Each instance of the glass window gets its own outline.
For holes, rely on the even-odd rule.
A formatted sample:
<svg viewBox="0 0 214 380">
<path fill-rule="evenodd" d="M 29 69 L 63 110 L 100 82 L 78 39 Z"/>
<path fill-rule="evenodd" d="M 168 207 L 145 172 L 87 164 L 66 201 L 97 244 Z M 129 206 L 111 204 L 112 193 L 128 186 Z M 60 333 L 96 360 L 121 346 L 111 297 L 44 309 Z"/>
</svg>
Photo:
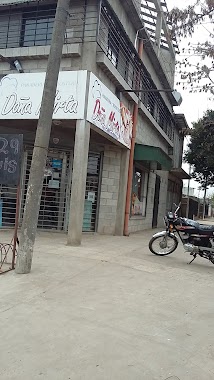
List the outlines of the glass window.
<svg viewBox="0 0 214 380">
<path fill-rule="evenodd" d="M 41 46 L 50 45 L 52 36 L 55 13 L 55 10 L 52 5 L 52 9 L 41 9 L 34 11 L 25 13 L 23 16 L 22 41 L 22 46 L 26 47 L 31 46 Z"/>
<path fill-rule="evenodd" d="M 19 47 L 20 41 L 21 21 L 21 13 L 18 13 L 13 15 L 9 15 L 5 13 L 5 14 L 0 15 L 0 49 L 7 48 L 12 48 Z"/>
<path fill-rule="evenodd" d="M 145 216 L 146 214 L 147 193 L 148 185 L 148 176 L 149 176 L 148 172 L 136 167 L 134 168 L 133 179 L 132 197 L 131 210 L 131 215 L 134 216 L 134 215 Z"/>
<path fill-rule="evenodd" d="M 2 12 L 0 16 L 0 48 L 13 48 L 21 46 L 39 46 L 50 45 L 52 36 L 55 13 L 56 9 L 56 4 L 34 8 L 29 7 L 25 7 L 23 10 L 19 9 L 16 12 L 15 8 L 6 12 Z"/>
</svg>

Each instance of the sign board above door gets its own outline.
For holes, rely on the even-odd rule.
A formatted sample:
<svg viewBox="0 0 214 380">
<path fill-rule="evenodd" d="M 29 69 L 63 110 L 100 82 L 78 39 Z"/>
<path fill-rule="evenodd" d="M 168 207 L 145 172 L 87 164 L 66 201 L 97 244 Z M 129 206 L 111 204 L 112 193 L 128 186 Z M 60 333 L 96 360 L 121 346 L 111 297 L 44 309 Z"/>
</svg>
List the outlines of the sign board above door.
<svg viewBox="0 0 214 380">
<path fill-rule="evenodd" d="M 45 73 L 25 73 L 21 74 L 11 74 L 2 78 L 0 82 L 0 119 L 38 119 L 39 117 L 42 98 L 45 79 Z M 56 93 L 53 115 L 53 119 L 84 119 L 86 84 L 87 71 L 65 71 L 59 73 L 58 83 Z"/>
<path fill-rule="evenodd" d="M 133 125 L 132 120 L 132 116 L 130 112 L 110 90 L 91 72 L 90 78 L 88 98 L 87 119 L 90 122 L 117 141 L 123 145 L 130 149 L 131 146 L 132 130 Z"/>
<path fill-rule="evenodd" d="M 87 71 L 81 70 L 79 71 L 66 71 L 60 72 L 57 87 L 53 115 L 53 119 L 62 120 L 75 120 L 87 118 L 87 120 L 97 128 L 97 132 L 103 134 L 107 138 L 117 142 L 130 149 L 131 145 L 132 131 L 132 114 L 108 88 L 92 73 L 90 73 L 89 86 L 87 84 Z M 45 79 L 45 73 L 23 73 L 21 74 L 10 74 L 3 77 L 0 82 L 0 120 L 35 120 L 39 118 Z M 86 104 L 86 98 L 88 98 L 88 102 Z"/>
</svg>

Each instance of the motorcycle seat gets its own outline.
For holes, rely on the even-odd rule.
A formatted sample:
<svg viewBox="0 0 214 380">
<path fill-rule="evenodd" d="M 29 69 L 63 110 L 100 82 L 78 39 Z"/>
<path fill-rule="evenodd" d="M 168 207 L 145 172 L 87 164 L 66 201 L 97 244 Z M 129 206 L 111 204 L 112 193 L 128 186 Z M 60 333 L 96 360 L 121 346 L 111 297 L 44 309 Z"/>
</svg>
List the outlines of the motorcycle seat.
<svg viewBox="0 0 214 380">
<path fill-rule="evenodd" d="M 214 232 L 214 225 L 209 225 L 199 224 L 199 231 L 203 233 L 206 232 Z"/>
</svg>

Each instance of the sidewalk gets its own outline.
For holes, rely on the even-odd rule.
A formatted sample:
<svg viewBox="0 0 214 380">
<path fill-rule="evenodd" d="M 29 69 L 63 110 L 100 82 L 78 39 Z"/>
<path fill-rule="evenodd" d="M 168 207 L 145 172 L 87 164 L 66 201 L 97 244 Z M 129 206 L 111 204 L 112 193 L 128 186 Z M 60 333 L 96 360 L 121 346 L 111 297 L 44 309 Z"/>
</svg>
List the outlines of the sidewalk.
<svg viewBox="0 0 214 380">
<path fill-rule="evenodd" d="M 173 254 L 168 257 L 157 257 L 148 251 L 148 242 L 154 231 L 148 231 L 128 237 L 111 237 L 95 235 L 84 235 L 82 247 L 76 248 L 66 247 L 66 235 L 39 232 L 36 243 L 32 272 L 28 275 L 17 275 L 13 272 L 0 276 L 0 287 L 1 291 L 0 306 L 1 339 L 0 344 L 0 379 L 5 380 L 156 380 L 162 379 L 181 380 L 214 380 L 214 314 L 213 287 L 214 266 L 205 260 L 199 259 L 189 266 L 190 257 L 181 247 Z M 10 233 L 0 232 L 1 239 L 9 239 Z"/>
</svg>

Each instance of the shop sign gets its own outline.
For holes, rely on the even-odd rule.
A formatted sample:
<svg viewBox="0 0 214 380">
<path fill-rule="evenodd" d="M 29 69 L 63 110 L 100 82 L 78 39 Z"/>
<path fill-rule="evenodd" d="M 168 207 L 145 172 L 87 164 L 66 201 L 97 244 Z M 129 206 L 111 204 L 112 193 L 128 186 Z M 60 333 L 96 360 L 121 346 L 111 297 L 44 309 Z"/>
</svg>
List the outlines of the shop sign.
<svg viewBox="0 0 214 380">
<path fill-rule="evenodd" d="M 38 119 L 39 117 L 42 99 L 45 77 L 45 73 L 25 73 L 21 74 L 11 74 L 3 77 L 0 83 L 0 119 Z M 53 119 L 84 119 L 85 99 L 86 87 L 87 71 L 65 71 L 59 73 L 58 83 L 56 93 L 53 115 Z"/>
<path fill-rule="evenodd" d="M 4 134 L 0 136 L 0 185 L 18 185 L 20 178 L 21 160 L 23 145 L 23 135 Z"/>
<path fill-rule="evenodd" d="M 87 120 L 116 140 L 130 149 L 131 145 L 132 129 L 132 120 L 131 113 L 107 87 L 91 72 L 90 77 L 88 100 Z"/>
</svg>

